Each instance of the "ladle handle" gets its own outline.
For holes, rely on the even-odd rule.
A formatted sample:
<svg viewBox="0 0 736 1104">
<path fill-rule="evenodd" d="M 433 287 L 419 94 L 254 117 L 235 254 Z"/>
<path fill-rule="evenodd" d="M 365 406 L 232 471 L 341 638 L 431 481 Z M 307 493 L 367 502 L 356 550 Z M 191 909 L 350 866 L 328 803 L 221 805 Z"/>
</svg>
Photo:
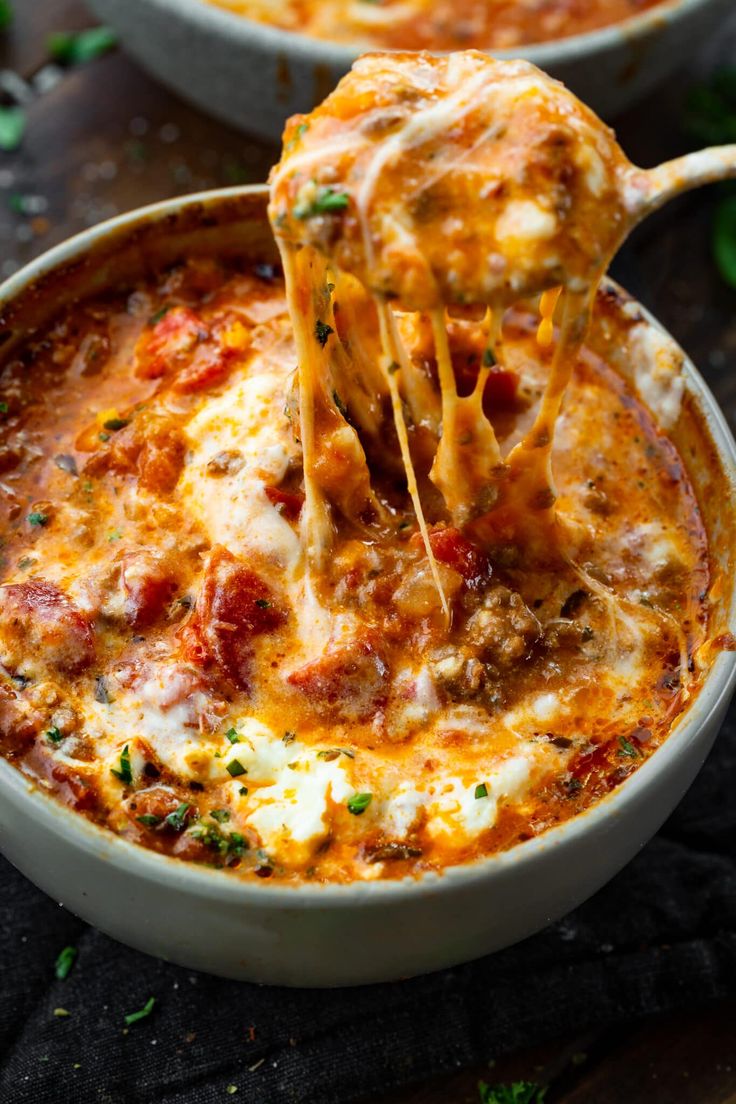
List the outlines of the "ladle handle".
<svg viewBox="0 0 736 1104">
<path fill-rule="evenodd" d="M 636 170 L 631 178 L 628 205 L 633 217 L 638 221 L 654 211 L 676 196 L 701 185 L 736 178 L 736 145 L 723 145 L 696 151 L 664 163 L 650 170 Z"/>
</svg>

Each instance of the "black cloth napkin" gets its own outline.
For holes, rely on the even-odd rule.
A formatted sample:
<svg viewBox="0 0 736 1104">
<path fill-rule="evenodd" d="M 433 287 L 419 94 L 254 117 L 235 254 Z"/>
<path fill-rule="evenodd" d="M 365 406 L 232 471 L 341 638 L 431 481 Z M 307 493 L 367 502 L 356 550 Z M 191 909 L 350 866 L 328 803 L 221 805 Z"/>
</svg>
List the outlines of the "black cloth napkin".
<svg viewBox="0 0 736 1104">
<path fill-rule="evenodd" d="M 126 948 L 101 935 L 52 902 L 2 860 L 0 904 L 0 1102 L 10 1104 L 207 1104 L 232 1099 L 257 1104 L 335 1104 L 371 1098 L 381 1091 L 584 1029 L 725 998 L 736 993 L 736 706 L 732 707 L 715 749 L 691 791 L 657 837 L 608 886 L 567 918 L 515 947 L 467 965 L 401 983 L 334 991 L 286 990 L 225 981 L 172 966 Z M 78 948 L 78 959 L 66 980 L 55 979 L 54 962 L 66 944 Z M 125 1028 L 124 1015 L 142 1009 L 152 995 L 156 1002 L 150 1015 Z"/>
</svg>

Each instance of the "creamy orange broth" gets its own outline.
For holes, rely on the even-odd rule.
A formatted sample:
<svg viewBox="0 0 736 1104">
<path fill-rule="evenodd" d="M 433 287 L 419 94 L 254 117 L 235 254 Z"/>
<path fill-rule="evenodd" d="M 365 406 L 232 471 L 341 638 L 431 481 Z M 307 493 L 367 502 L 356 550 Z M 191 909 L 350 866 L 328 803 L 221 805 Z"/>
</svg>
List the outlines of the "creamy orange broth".
<svg viewBox="0 0 736 1104">
<path fill-rule="evenodd" d="M 661 0 L 465 0 L 461 5 L 442 0 L 287 0 L 208 0 L 217 6 L 240 15 L 287 30 L 300 32 L 319 38 L 369 48 L 454 50 L 469 47 L 501 49 L 562 38 L 591 31 L 620 22 L 656 6 Z"/>
<path fill-rule="evenodd" d="M 500 533 L 484 541 L 453 526 L 428 477 L 430 454 L 419 425 L 409 431 L 431 540 L 453 619 L 449 628 L 432 582 L 406 487 L 386 395 L 373 401 L 380 434 L 366 432 L 367 411 L 338 396 L 365 444 L 380 521 L 369 513 L 351 521 L 335 510 L 333 552 L 310 594 L 298 532 L 304 494 L 294 380 L 295 348 L 280 275 L 268 267 L 226 266 L 215 258 L 182 265 L 134 288 L 78 304 L 18 353 L 0 378 L 2 588 L 0 592 L 0 730 L 3 754 L 50 792 L 88 817 L 147 847 L 259 877 L 326 880 L 392 877 L 462 862 L 513 844 L 577 813 L 621 782 L 660 744 L 702 676 L 691 660 L 706 631 L 709 556 L 696 502 L 676 450 L 621 378 L 590 352 L 580 354 L 565 401 L 553 458 L 560 507 L 580 534 L 576 555 L 590 577 L 627 602 L 618 619 L 553 547 L 540 559 Z M 553 353 L 537 343 L 538 315 L 521 306 L 505 314 L 502 365 L 489 372 L 482 399 L 504 452 L 533 418 Z M 483 322 L 455 318 L 447 326 L 459 392 L 473 389 L 487 342 Z M 431 338 L 420 318 L 404 315 L 400 324 L 409 354 L 434 386 L 437 372 Z M 336 301 L 335 316 L 347 326 L 355 303 Z M 339 321 L 328 342 L 350 342 Z"/>
</svg>

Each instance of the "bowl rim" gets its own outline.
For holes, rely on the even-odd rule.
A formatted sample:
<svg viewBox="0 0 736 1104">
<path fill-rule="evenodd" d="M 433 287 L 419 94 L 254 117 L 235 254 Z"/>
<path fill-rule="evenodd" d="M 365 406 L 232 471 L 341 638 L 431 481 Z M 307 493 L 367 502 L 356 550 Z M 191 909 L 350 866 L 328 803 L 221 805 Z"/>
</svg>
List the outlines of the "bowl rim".
<svg viewBox="0 0 736 1104">
<path fill-rule="evenodd" d="M 303 60 L 348 68 L 361 54 L 380 51 L 380 46 L 346 44 L 272 26 L 217 6 L 205 0 L 144 0 L 151 5 L 163 9 L 169 16 L 191 21 L 203 28 L 218 27 L 224 37 L 232 37 L 249 46 L 264 48 L 287 58 L 291 55 Z M 580 57 L 594 55 L 625 44 L 635 47 L 641 39 L 701 8 L 719 4 L 724 0 L 661 0 L 655 6 L 618 22 L 591 31 L 562 38 L 499 49 L 488 48 L 487 52 L 500 59 L 525 58 L 543 69 L 548 65 L 572 61 Z M 429 52 L 441 54 L 449 51 L 438 50 Z"/>
<path fill-rule="evenodd" d="M 178 891 L 195 892 L 213 901 L 241 903 L 262 908 L 340 908 L 358 899 L 362 906 L 402 900 L 429 894 L 442 894 L 482 883 L 511 868 L 531 867 L 546 854 L 623 816 L 642 796 L 657 776 L 675 765 L 736 686 L 736 651 L 722 651 L 715 659 L 694 702 L 680 716 L 666 740 L 636 771 L 612 792 L 581 813 L 531 839 L 517 843 L 509 849 L 462 864 L 399 879 L 318 884 L 299 882 L 285 884 L 253 883 L 225 870 L 206 867 L 139 846 L 63 805 L 4 758 L 0 756 L 0 790 L 13 791 L 18 801 L 28 801 L 34 812 L 69 843 L 112 864 L 123 872 Z M 161 222 L 191 206 L 215 208 L 240 197 L 269 195 L 267 185 L 247 185 L 210 190 L 168 199 L 133 210 L 88 228 L 44 252 L 0 284 L 0 313 L 17 297 L 50 273 L 84 257 L 108 240 L 122 239 L 141 224 Z M 687 387 L 697 402 L 698 410 L 736 494 L 736 444 L 724 416 L 706 384 L 688 356 L 683 352 L 683 371 Z M 677 349 L 675 341 L 648 311 L 624 292 L 625 300 L 635 303 L 644 321 L 666 335 Z M 736 596 L 734 592 L 728 618 L 731 631 L 736 632 Z"/>
</svg>

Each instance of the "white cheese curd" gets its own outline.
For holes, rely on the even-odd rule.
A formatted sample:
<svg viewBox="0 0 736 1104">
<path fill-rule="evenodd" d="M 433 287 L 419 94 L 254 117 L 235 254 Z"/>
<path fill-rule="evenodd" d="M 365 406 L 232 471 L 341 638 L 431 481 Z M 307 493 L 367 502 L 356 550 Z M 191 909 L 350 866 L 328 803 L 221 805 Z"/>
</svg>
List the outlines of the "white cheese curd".
<svg viewBox="0 0 736 1104">
<path fill-rule="evenodd" d="M 551 720 L 560 710 L 560 701 L 556 694 L 552 693 L 546 693 L 535 698 L 531 705 L 531 709 L 534 715 L 539 719 L 545 721 Z"/>
<path fill-rule="evenodd" d="M 312 853 L 329 831 L 329 799 L 343 804 L 354 791 L 347 774 L 349 758 L 341 755 L 331 760 L 320 758 L 317 749 L 309 749 L 297 740 L 285 742 L 253 718 L 246 718 L 234 726 L 240 741 L 230 746 L 222 761 L 224 770 L 235 761 L 245 770 L 238 778 L 239 784 L 258 783 L 257 788 L 249 790 L 240 821 L 257 832 L 262 845 L 272 857 L 290 862 L 302 861 Z"/>
<path fill-rule="evenodd" d="M 191 449 L 188 463 L 178 484 L 178 496 L 202 523 L 212 543 L 222 545 L 237 556 L 251 548 L 291 571 L 302 560 L 298 534 L 266 495 L 264 487 L 282 482 L 291 461 L 298 459 L 299 453 L 289 422 L 283 411 L 285 400 L 284 373 L 264 373 L 257 360 L 248 376 L 236 378 L 218 398 L 212 398 L 188 423 L 187 434 Z M 214 476 L 208 466 L 219 454 L 232 454 L 232 468 Z"/>
<path fill-rule="evenodd" d="M 496 222 L 495 235 L 499 242 L 517 242 L 521 245 L 538 240 L 546 240 L 552 237 L 557 229 L 557 221 L 554 215 L 532 200 L 512 200 L 507 204 L 503 213 Z"/>
<path fill-rule="evenodd" d="M 193 717 L 192 701 L 188 700 L 166 707 L 128 691 L 115 691 L 114 700 L 107 704 L 91 701 L 85 705 L 85 732 L 95 740 L 98 755 L 119 757 L 119 749 L 139 736 L 148 742 L 163 766 L 184 778 L 203 781 L 213 776 L 213 756 L 216 746 L 211 736 L 201 733 Z"/>
<path fill-rule="evenodd" d="M 683 355 L 668 335 L 646 321 L 642 321 L 631 329 L 629 336 L 629 360 L 634 366 L 634 381 L 639 395 L 656 417 L 659 424 L 665 430 L 672 429 L 679 416 L 684 388 Z"/>
<path fill-rule="evenodd" d="M 531 756 L 517 755 L 498 763 L 485 775 L 470 783 L 451 775 L 443 775 L 425 784 L 413 785 L 407 782 L 402 783 L 386 803 L 381 816 L 388 832 L 401 838 L 405 836 L 416 821 L 420 811 L 424 808 L 427 818 L 427 830 L 432 837 L 446 836 L 453 840 L 459 837 L 472 838 L 492 827 L 496 823 L 499 801 L 503 798 L 520 800 L 528 788 L 531 772 Z M 484 785 L 488 796 L 475 796 L 479 785 Z"/>
<path fill-rule="evenodd" d="M 281 771 L 273 785 L 258 788 L 249 797 L 249 811 L 244 822 L 257 832 L 264 847 L 271 856 L 292 862 L 298 862 L 311 855 L 327 836 L 329 829 L 329 799 L 342 804 L 355 792 L 347 779 L 343 756 L 333 761 L 321 760 L 310 754 L 305 754 Z"/>
</svg>

